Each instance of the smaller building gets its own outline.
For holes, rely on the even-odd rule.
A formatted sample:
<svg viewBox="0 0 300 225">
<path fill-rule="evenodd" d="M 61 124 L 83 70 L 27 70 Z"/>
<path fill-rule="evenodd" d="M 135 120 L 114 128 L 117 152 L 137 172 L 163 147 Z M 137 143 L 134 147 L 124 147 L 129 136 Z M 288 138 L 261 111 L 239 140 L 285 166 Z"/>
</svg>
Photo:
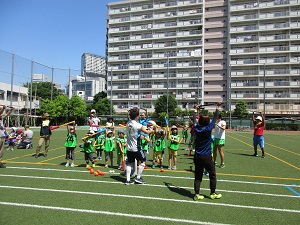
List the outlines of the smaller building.
<svg viewBox="0 0 300 225">
<path fill-rule="evenodd" d="M 13 85 L 12 90 L 12 96 L 11 93 L 11 84 L 0 82 L 0 98 L 1 104 L 14 107 L 16 109 L 20 109 L 26 108 L 29 106 L 28 99 L 28 89 L 29 88 L 16 85 Z"/>
</svg>

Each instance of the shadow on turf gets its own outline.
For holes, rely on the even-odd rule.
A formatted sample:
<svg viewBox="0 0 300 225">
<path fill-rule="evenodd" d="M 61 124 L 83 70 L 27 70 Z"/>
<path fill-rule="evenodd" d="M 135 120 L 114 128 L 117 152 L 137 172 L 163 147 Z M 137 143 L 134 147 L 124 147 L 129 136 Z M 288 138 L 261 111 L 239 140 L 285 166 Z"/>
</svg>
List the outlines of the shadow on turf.
<svg viewBox="0 0 300 225">
<path fill-rule="evenodd" d="M 188 190 L 175 186 L 170 183 L 164 182 L 165 186 L 171 191 L 180 195 L 191 198 L 193 197 L 193 194 Z"/>
<path fill-rule="evenodd" d="M 228 152 L 226 153 L 233 154 L 244 156 L 249 156 L 254 157 L 252 152 L 252 154 L 238 153 Z"/>
</svg>

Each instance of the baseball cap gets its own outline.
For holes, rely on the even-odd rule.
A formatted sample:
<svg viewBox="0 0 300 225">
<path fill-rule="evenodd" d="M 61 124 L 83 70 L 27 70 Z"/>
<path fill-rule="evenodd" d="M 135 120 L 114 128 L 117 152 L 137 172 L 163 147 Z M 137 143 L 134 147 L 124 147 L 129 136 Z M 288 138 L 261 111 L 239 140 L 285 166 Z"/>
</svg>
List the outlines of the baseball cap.
<svg viewBox="0 0 300 225">
<path fill-rule="evenodd" d="M 261 116 L 257 116 L 256 119 L 257 120 L 258 120 L 262 121 L 262 117 Z"/>
<path fill-rule="evenodd" d="M 174 124 L 171 128 L 171 130 L 174 129 L 178 129 Z"/>
<path fill-rule="evenodd" d="M 92 108 L 91 113 L 96 113 L 96 111 L 97 110 L 93 109 Z"/>
</svg>

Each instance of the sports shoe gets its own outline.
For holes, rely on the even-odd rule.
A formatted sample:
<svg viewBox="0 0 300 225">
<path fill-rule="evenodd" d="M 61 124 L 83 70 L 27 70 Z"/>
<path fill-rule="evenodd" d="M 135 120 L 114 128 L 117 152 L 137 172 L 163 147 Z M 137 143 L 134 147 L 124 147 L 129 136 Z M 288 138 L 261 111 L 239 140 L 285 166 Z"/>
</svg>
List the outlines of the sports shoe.
<svg viewBox="0 0 300 225">
<path fill-rule="evenodd" d="M 164 168 L 163 165 L 160 165 L 159 167 L 160 169 Z"/>
<path fill-rule="evenodd" d="M 6 166 L 2 163 L 0 163 L 0 168 L 6 168 Z"/>
<path fill-rule="evenodd" d="M 29 149 L 30 148 L 30 144 L 27 144 L 26 147 L 26 149 Z"/>
<path fill-rule="evenodd" d="M 222 196 L 222 194 L 213 193 L 211 194 L 210 194 L 209 198 L 212 199 L 220 199 Z"/>
<path fill-rule="evenodd" d="M 171 170 L 173 168 L 170 166 L 169 165 L 168 170 Z"/>
<path fill-rule="evenodd" d="M 47 154 L 45 152 L 44 157 L 47 157 Z"/>
<path fill-rule="evenodd" d="M 36 154 L 35 157 L 36 158 L 38 158 L 40 156 Z"/>
<path fill-rule="evenodd" d="M 107 165 L 106 163 L 105 168 L 108 168 L 108 164 Z"/>
<path fill-rule="evenodd" d="M 175 165 L 174 167 L 173 165 L 172 170 L 176 170 L 177 169 Z"/>
<path fill-rule="evenodd" d="M 204 198 L 204 196 L 197 194 L 196 194 L 193 199 L 195 200 L 193 201 L 203 200 Z"/>
<path fill-rule="evenodd" d="M 96 166 L 96 164 L 92 164 L 92 167 L 95 168 Z"/>
<path fill-rule="evenodd" d="M 263 153 L 262 158 L 265 158 L 265 155 Z"/>
<path fill-rule="evenodd" d="M 203 174 L 208 177 L 209 175 L 210 174 L 206 171 L 204 171 Z"/>
<path fill-rule="evenodd" d="M 116 169 L 121 170 L 121 166 L 117 166 L 119 167 Z"/>
<path fill-rule="evenodd" d="M 102 157 L 99 157 L 99 160 L 102 160 Z"/>
<path fill-rule="evenodd" d="M 87 163 L 86 168 L 89 168 L 89 164 L 88 165 Z"/>
<path fill-rule="evenodd" d="M 258 157 L 258 154 L 256 153 L 254 153 L 253 156 Z"/>
<path fill-rule="evenodd" d="M 65 167 L 68 167 L 69 165 L 69 163 L 67 163 L 66 162 Z"/>
<path fill-rule="evenodd" d="M 155 169 L 155 165 L 153 164 L 151 168 L 154 169 Z"/>
<path fill-rule="evenodd" d="M 127 181 L 127 180 L 123 183 L 126 185 L 134 184 L 136 182 L 133 180 Z"/>
<path fill-rule="evenodd" d="M 220 165 L 219 168 L 224 168 L 225 166 L 225 164 L 224 163 Z"/>
<path fill-rule="evenodd" d="M 218 165 L 217 162 L 214 162 L 214 165 L 217 166 Z"/>
<path fill-rule="evenodd" d="M 135 183 L 140 184 L 144 184 L 145 182 L 142 178 L 141 176 L 138 180 L 138 177 L 136 180 L 135 178 Z"/>
<path fill-rule="evenodd" d="M 73 162 L 71 165 L 71 167 L 74 167 L 75 166 Z"/>
</svg>

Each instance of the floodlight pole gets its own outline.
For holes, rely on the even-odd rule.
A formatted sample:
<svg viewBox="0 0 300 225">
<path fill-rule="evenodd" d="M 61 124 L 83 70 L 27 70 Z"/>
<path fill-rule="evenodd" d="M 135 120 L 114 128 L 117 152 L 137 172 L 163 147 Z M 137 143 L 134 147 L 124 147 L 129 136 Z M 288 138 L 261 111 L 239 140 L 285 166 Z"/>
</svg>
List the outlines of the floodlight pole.
<svg viewBox="0 0 300 225">
<path fill-rule="evenodd" d="M 112 116 L 112 109 L 113 105 L 112 100 L 112 88 L 113 90 L 112 81 L 113 76 L 112 71 L 112 67 L 110 73 L 111 79 L 111 83 L 110 98 L 111 100 L 110 101 L 111 105 L 110 110 L 110 116 Z"/>
<path fill-rule="evenodd" d="M 167 100 L 166 107 L 166 111 L 167 117 L 169 113 L 168 111 L 169 97 L 169 54 L 168 52 L 167 59 Z"/>
<path fill-rule="evenodd" d="M 138 107 L 140 108 L 141 107 L 140 104 L 140 79 L 141 75 L 140 72 L 141 66 L 139 66 L 139 73 L 138 86 Z"/>
<path fill-rule="evenodd" d="M 10 107 L 12 107 L 12 103 L 13 93 L 13 87 L 14 73 L 14 53 L 12 53 L 12 65 L 11 80 L 11 86 L 10 101 Z"/>
<path fill-rule="evenodd" d="M 265 92 L 266 84 L 266 67 L 264 62 L 264 68 L 263 66 L 264 70 L 263 85 L 263 94 L 264 92 L 263 99 L 264 99 L 263 104 L 263 109 L 264 115 L 265 117 L 266 107 L 266 102 L 265 104 L 266 98 L 266 90 Z"/>
<path fill-rule="evenodd" d="M 52 65 L 52 74 L 51 87 L 51 102 L 53 99 L 53 81 L 54 73 L 54 69 Z"/>
</svg>

